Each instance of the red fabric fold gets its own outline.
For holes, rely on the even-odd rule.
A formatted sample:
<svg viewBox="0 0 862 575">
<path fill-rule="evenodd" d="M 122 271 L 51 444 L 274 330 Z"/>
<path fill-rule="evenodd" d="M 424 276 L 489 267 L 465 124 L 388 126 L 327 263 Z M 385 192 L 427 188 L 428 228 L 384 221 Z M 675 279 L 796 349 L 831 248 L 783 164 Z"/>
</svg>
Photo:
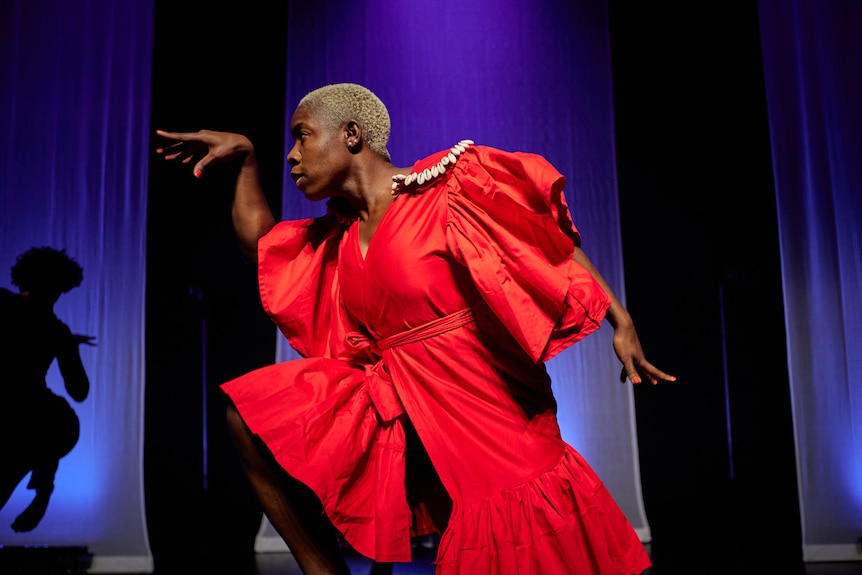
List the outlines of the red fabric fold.
<svg viewBox="0 0 862 575">
<path fill-rule="evenodd" d="M 638 575 L 651 565 L 641 543 L 602 482 L 577 452 L 567 446 L 555 466 L 531 481 L 510 488 L 473 505 L 458 509 L 440 543 L 436 575 L 459 575 L 521 573 L 548 575 Z"/>
<path fill-rule="evenodd" d="M 564 177 L 543 158 L 534 154 L 501 152 L 492 148 L 474 146 L 464 152 L 453 169 L 447 186 L 449 206 L 447 242 L 455 258 L 466 266 L 485 300 L 535 362 L 547 361 L 564 349 L 598 329 L 611 300 L 589 272 L 572 259 L 574 246 L 581 240 L 572 220 L 563 195 Z"/>
<path fill-rule="evenodd" d="M 405 480 L 405 442 L 403 426 L 398 418 L 382 421 L 368 391 L 366 372 L 342 360 L 317 358 L 284 362 L 258 369 L 224 384 L 222 388 L 232 399 L 252 432 L 260 436 L 280 464 L 289 474 L 306 484 L 318 495 L 329 518 L 350 544 L 360 553 L 384 561 L 409 561 L 411 557 L 410 542 L 412 516 L 406 501 Z"/>
</svg>

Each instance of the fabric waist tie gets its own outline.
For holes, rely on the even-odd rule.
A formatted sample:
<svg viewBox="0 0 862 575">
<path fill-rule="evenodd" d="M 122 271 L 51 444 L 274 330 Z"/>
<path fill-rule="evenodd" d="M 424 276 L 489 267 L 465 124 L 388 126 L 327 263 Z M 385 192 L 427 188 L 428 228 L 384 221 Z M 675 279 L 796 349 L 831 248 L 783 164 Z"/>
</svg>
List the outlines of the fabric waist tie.
<svg viewBox="0 0 862 575">
<path fill-rule="evenodd" d="M 382 350 L 419 341 L 433 337 L 463 326 L 473 322 L 474 318 L 469 308 L 464 309 L 431 321 L 406 331 L 378 340 L 377 343 L 378 348 Z"/>
<path fill-rule="evenodd" d="M 356 350 L 368 348 L 377 356 L 383 350 L 427 339 L 445 333 L 473 322 L 474 318 L 469 307 L 459 311 L 431 321 L 416 327 L 376 341 L 359 332 L 349 332 L 346 337 L 348 346 Z M 376 410 L 384 422 L 392 420 L 403 413 L 403 408 L 389 374 L 386 370 L 382 359 L 371 365 L 365 365 L 367 391 Z"/>
</svg>

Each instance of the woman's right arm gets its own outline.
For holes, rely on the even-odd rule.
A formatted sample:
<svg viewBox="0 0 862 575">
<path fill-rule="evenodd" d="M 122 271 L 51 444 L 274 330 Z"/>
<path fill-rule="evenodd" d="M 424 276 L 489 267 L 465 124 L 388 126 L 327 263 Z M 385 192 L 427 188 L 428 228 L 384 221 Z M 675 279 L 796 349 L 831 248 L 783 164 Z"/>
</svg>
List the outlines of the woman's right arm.
<svg viewBox="0 0 862 575">
<path fill-rule="evenodd" d="M 157 135 L 176 141 L 172 144 L 155 150 L 168 161 L 180 161 L 185 164 L 196 162 L 193 168 L 194 175 L 199 178 L 209 165 L 229 161 L 240 161 L 240 168 L 235 185 L 232 207 L 232 219 L 243 256 L 252 263 L 257 263 L 257 248 L 258 240 L 271 230 L 276 222 L 263 192 L 254 147 L 248 138 L 239 134 L 206 130 L 195 132 L 168 132 L 157 129 Z"/>
</svg>

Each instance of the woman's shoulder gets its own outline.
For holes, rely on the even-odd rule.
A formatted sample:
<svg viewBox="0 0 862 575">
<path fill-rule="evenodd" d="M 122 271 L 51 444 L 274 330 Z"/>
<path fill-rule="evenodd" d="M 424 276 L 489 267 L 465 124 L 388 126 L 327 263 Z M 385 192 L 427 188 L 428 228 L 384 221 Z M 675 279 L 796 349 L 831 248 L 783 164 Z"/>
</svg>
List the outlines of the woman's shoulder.
<svg viewBox="0 0 862 575">
<path fill-rule="evenodd" d="M 537 153 L 518 151 L 510 151 L 491 146 L 476 144 L 474 140 L 464 139 L 448 149 L 436 152 L 416 162 L 408 175 L 400 174 L 393 178 L 393 193 L 420 194 L 445 182 L 457 172 L 464 174 L 479 172 L 485 173 L 494 178 L 512 179 L 535 178 L 556 180 L 562 177 L 559 171 L 543 156 Z"/>
<path fill-rule="evenodd" d="M 449 149 L 436 152 L 414 163 L 412 170 L 409 174 L 399 174 L 393 177 L 393 194 L 420 194 L 444 181 L 452 172 L 455 165 L 465 154 L 469 148 L 476 146 L 473 140 L 463 139 Z"/>
</svg>

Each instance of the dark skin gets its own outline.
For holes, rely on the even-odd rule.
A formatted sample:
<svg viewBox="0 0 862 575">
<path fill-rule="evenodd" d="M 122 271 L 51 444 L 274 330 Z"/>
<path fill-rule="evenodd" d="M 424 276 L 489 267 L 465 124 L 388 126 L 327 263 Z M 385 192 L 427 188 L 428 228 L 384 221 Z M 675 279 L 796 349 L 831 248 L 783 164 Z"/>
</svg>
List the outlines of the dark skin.
<svg viewBox="0 0 862 575">
<path fill-rule="evenodd" d="M 412 168 L 399 168 L 365 145 L 361 126 L 357 120 L 349 120 L 335 130 L 329 128 L 301 106 L 292 116 L 291 128 L 294 144 L 286 157 L 296 186 L 311 202 L 336 197 L 344 197 L 359 214 L 360 249 L 364 255 L 382 217 L 393 200 L 391 191 L 392 175 L 409 173 Z M 317 575 L 349 573 L 347 567 L 331 546 L 326 543 L 314 511 L 302 510 L 297 502 L 304 495 L 251 434 L 235 409 L 229 408 L 228 423 L 246 470 L 272 524 L 290 547 L 304 573 Z M 243 255 L 248 261 L 257 264 L 257 242 L 277 223 L 263 194 L 253 145 L 244 135 L 203 130 L 189 133 L 157 131 L 159 135 L 175 142 L 156 151 L 167 160 L 192 164 L 195 177 L 201 177 L 209 166 L 222 162 L 239 162 L 241 167 L 236 181 L 232 209 L 232 219 Z M 620 381 L 643 382 L 675 381 L 675 377 L 660 370 L 646 360 L 631 317 L 587 256 L 579 247 L 575 247 L 573 258 L 593 275 L 612 300 L 605 317 L 614 329 L 613 348 L 622 365 Z M 374 575 L 391 573 L 391 563 L 376 563 L 372 569 Z"/>
</svg>

